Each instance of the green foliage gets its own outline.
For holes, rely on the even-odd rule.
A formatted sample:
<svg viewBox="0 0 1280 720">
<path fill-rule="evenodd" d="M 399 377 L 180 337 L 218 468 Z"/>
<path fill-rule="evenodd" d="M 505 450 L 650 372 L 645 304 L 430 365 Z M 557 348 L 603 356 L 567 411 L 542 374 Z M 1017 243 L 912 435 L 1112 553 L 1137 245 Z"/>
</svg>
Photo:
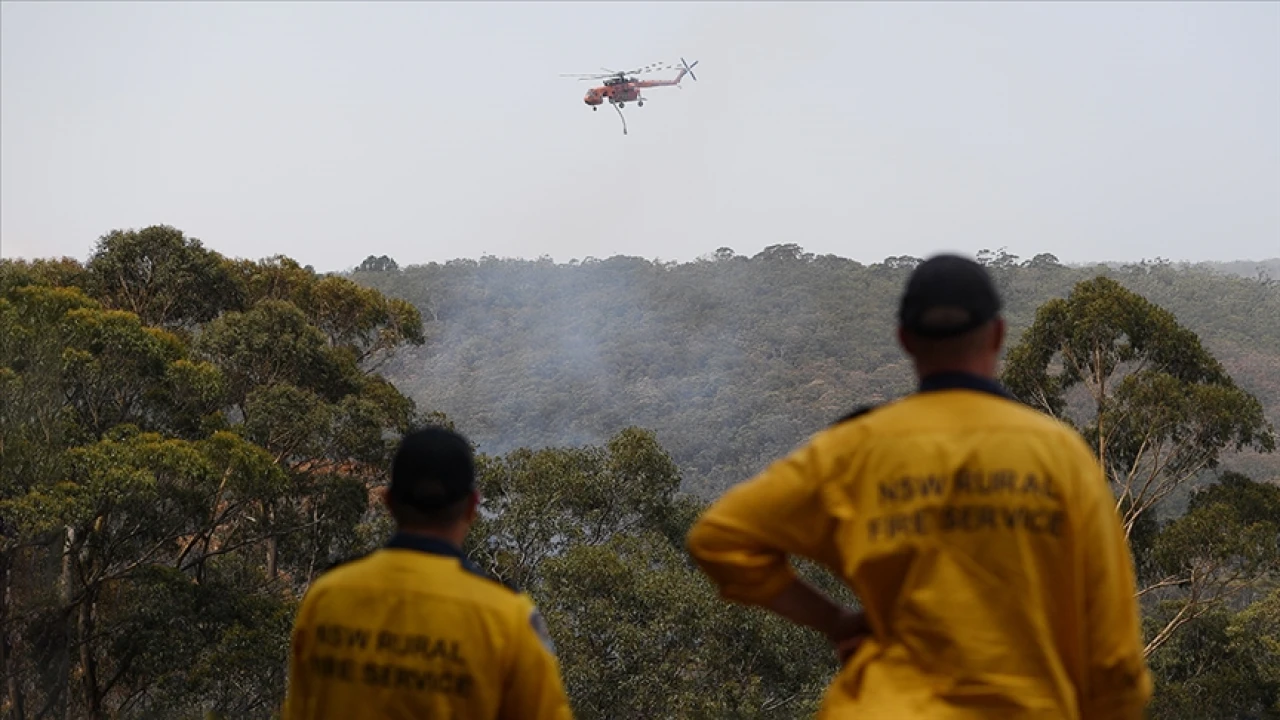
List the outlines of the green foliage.
<svg viewBox="0 0 1280 720">
<path fill-rule="evenodd" d="M 243 290 L 220 255 L 204 248 L 199 240 L 186 237 L 181 231 L 169 226 L 151 226 L 141 230 L 113 231 L 100 238 L 94 253 L 87 265 L 87 289 L 109 307 L 125 310 L 135 315 L 146 325 L 189 328 L 212 319 L 226 309 L 239 307 L 243 300 Z"/>
<path fill-rule="evenodd" d="M 329 275 L 320 278 L 309 268 L 300 267 L 293 259 L 277 256 L 258 263 L 240 261 L 232 265 L 232 272 L 247 289 L 249 301 L 256 304 L 266 300 L 286 301 L 305 314 L 307 321 L 323 333 L 330 345 L 342 348 L 356 364 L 388 360 L 389 352 L 403 345 L 421 345 L 425 342 L 419 310 L 406 301 L 387 297 L 339 276 Z"/>
<path fill-rule="evenodd" d="M 789 718 L 812 714 L 835 668 L 834 656 L 821 637 L 755 610 L 726 605 L 692 564 L 684 548 L 685 534 L 703 505 L 678 491 L 680 478 L 674 464 L 651 432 L 626 427 L 601 445 L 517 450 L 500 457 L 480 456 L 484 518 L 473 530 L 466 549 L 483 568 L 530 593 L 545 614 L 557 647 L 576 718 L 716 717 Z"/>
<path fill-rule="evenodd" d="M 368 255 L 357 268 L 357 272 L 394 272 L 400 268 L 395 260 L 386 255 L 378 256 Z"/>
<path fill-rule="evenodd" d="M 1079 282 L 1066 297 L 1048 301 L 1037 310 L 1035 319 L 1008 354 L 1002 381 L 1021 400 L 1072 423 L 1089 439 L 1116 493 L 1126 532 L 1139 558 L 1140 579 L 1148 605 L 1159 600 L 1179 607 L 1148 637 L 1148 655 L 1163 647 L 1174 633 L 1280 567 L 1276 541 L 1280 507 L 1265 498 L 1274 486 L 1254 486 L 1244 477 L 1229 473 L 1219 484 L 1195 496 L 1184 515 L 1156 531 L 1159 504 L 1209 469 L 1217 468 L 1222 452 L 1250 447 L 1266 453 L 1275 449 L 1275 438 L 1258 399 L 1239 387 L 1193 332 L 1178 323 L 1173 314 L 1104 276 Z M 1251 509 L 1238 502 L 1251 494 L 1260 502 Z"/>
<path fill-rule="evenodd" d="M 1170 521 L 1132 544 L 1148 610 L 1164 620 L 1162 626 L 1149 628 L 1147 648 L 1149 654 L 1165 646 L 1186 625 L 1215 612 L 1232 601 L 1272 582 L 1280 571 L 1280 485 L 1256 482 L 1236 473 L 1224 473 L 1218 481 L 1192 493 L 1186 513 Z"/>
<path fill-rule="evenodd" d="M 690 567 L 682 550 L 658 534 L 618 534 L 602 545 L 578 545 L 546 563 L 545 610 L 553 630 L 577 718 L 723 717 L 746 718 L 790 718 L 812 716 L 835 669 L 834 657 L 820 638 L 758 611 L 723 604 L 702 576 Z"/>
<path fill-rule="evenodd" d="M 491 574 L 521 588 L 537 586 L 542 562 L 577 544 L 600 545 L 615 535 L 644 528 L 658 530 L 666 528 L 680 508 L 674 501 L 680 478 L 674 464 L 650 432 L 627 427 L 603 446 L 517 450 L 503 457 L 479 457 L 480 490 L 485 499 L 485 515 L 474 528 L 468 549 Z"/>
<path fill-rule="evenodd" d="M 263 582 L 261 577 L 246 576 L 229 561 L 220 561 L 199 584 L 180 571 L 153 565 L 138 573 L 113 606 L 121 611 L 114 618 L 104 666 L 115 673 L 121 688 L 150 688 L 148 696 L 121 696 L 119 705 L 122 715 L 191 717 L 192 697 L 204 699 L 205 706 L 234 717 L 270 716 L 271 707 L 278 704 L 279 688 L 286 680 L 279 658 L 287 655 L 293 605 L 259 593 L 245 594 L 246 582 Z"/>
<path fill-rule="evenodd" d="M 603 439 L 629 426 L 651 427 L 682 475 L 681 489 L 706 499 L 755 472 L 855 405 L 886 401 L 911 389 L 911 369 L 893 342 L 893 313 L 902 284 L 920 258 L 891 257 L 872 265 L 808 253 L 796 244 L 781 244 L 746 258 L 725 247 L 694 263 L 661 263 L 623 256 L 562 264 L 489 258 L 401 268 L 395 273 L 357 272 L 352 279 L 414 303 L 424 313 L 428 343 L 387 366 L 389 376 L 416 397 L 430 398 L 486 451 L 507 453 L 496 475 L 504 486 L 529 487 L 584 475 L 582 456 L 536 448 L 603 445 Z M 1196 692 L 1174 668 L 1183 635 L 1221 615 L 1228 619 L 1274 575 L 1275 520 L 1252 515 L 1241 505 L 1209 500 L 1243 492 L 1258 509 L 1271 484 L 1241 485 L 1230 471 L 1198 496 L 1215 469 L 1246 470 L 1257 478 L 1280 478 L 1271 427 L 1280 415 L 1280 323 L 1280 290 L 1272 281 L 1157 261 L 1117 267 L 1067 267 L 1049 253 L 1023 260 L 1002 250 L 979 252 L 1005 298 L 1011 339 L 1005 380 L 1028 401 L 1075 422 L 1103 450 L 1139 563 L 1153 660 L 1161 669 L 1161 693 Z M 510 535 L 531 540 L 481 557 L 492 567 L 540 586 L 554 578 L 567 593 L 600 584 L 597 592 L 558 612 L 553 628 L 599 613 L 609 618 L 563 638 L 591 659 L 573 667 L 582 698 L 598 696 L 584 688 L 622 685 L 612 628 L 625 632 L 629 618 L 606 603 L 659 569 L 626 558 L 664 557 L 654 538 L 628 540 L 627 548 L 591 540 L 556 508 L 555 497 L 530 495 L 502 510 L 525 523 Z M 606 694 L 586 712 L 645 713 L 620 693 Z M 690 716 L 737 716 L 748 712 L 746 704 L 686 708 Z M 712 702 L 759 687 L 750 680 L 723 691 Z M 535 572 L 521 563 L 528 555 L 553 558 Z M 668 587 L 679 588 L 678 573 L 661 576 Z M 815 572 L 836 595 L 844 590 Z M 676 532 L 654 531 L 674 543 Z"/>
<path fill-rule="evenodd" d="M 692 264 L 619 257 L 566 264 L 485 259 L 401 269 L 391 258 L 369 256 L 350 278 L 320 274 L 287 258 L 228 260 L 169 226 L 104 235 L 90 260 L 0 261 L 0 660 L 8 679 L 0 705 L 15 718 L 272 717 L 283 691 L 289 629 L 299 596 L 323 567 L 382 543 L 391 523 L 371 500 L 401 432 L 425 421 L 454 425 L 479 442 L 483 517 L 464 548 L 481 567 L 529 592 L 547 616 L 578 717 L 811 717 L 836 666 L 822 638 L 763 613 L 723 603 L 691 564 L 682 543 L 705 498 L 752 473 L 855 405 L 887 400 L 910 389 L 910 369 L 892 343 L 892 307 L 915 258 L 902 255 L 870 266 L 780 243 L 747 258 L 726 247 Z M 1273 588 L 1280 523 L 1280 489 L 1230 472 L 1204 487 L 1205 471 L 1224 459 L 1265 468 L 1280 381 L 1272 370 L 1280 345 L 1280 294 L 1273 283 L 1158 262 L 1119 268 L 1068 268 L 1046 253 L 1023 262 L 1005 250 L 980 252 L 1006 297 L 1013 337 L 1041 348 L 1009 356 L 1047 407 L 1077 418 L 1118 468 L 1134 468 L 1182 483 L 1133 516 L 1130 531 L 1145 586 L 1144 601 L 1159 685 L 1154 717 L 1276 717 L 1280 690 L 1280 595 Z M 1103 425 L 1092 430 L 1078 388 L 1095 376 L 1054 366 L 1062 348 L 1104 350 Z M 848 589 L 806 562 L 800 573 L 848 603 Z"/>
<path fill-rule="evenodd" d="M 1273 590 L 1261 599 L 1253 603 L 1233 618 L 1229 631 L 1232 641 L 1252 660 L 1259 685 L 1270 688 L 1272 698 L 1269 708 L 1280 717 L 1280 590 Z"/>
<path fill-rule="evenodd" d="M 1280 658 L 1274 646 L 1279 635 L 1273 617 L 1266 633 L 1258 635 L 1247 634 L 1250 627 L 1268 623 L 1258 619 L 1262 614 L 1274 613 L 1274 602 L 1263 601 L 1236 616 L 1218 608 L 1190 622 L 1170 643 L 1167 651 L 1152 657 L 1152 669 L 1157 683 L 1148 716 L 1154 720 L 1273 720 L 1280 717 L 1280 684 L 1267 672 Z M 1151 618 L 1153 626 L 1168 619 L 1158 615 Z"/>
<path fill-rule="evenodd" d="M 371 367 L 380 355 L 422 340 L 420 318 L 411 307 L 339 277 L 320 276 L 285 259 L 231 262 L 170 227 L 106 234 L 88 263 L 0 261 L 0 605 L 5 688 L 3 704 L 14 717 L 33 717 L 52 710 L 67 718 L 194 717 L 209 712 L 243 718 L 272 717 L 280 701 L 293 607 L 313 576 L 330 562 L 381 541 L 368 496 L 385 471 L 398 434 L 427 417 Z"/>
<path fill-rule="evenodd" d="M 1002 380 L 1019 399 L 1073 423 L 1091 441 L 1117 491 L 1129 529 L 1136 518 L 1204 470 L 1215 468 L 1223 450 L 1251 448 L 1266 452 L 1274 450 L 1276 440 L 1257 398 L 1238 387 L 1222 366 L 1203 346 L 1196 334 L 1179 324 L 1173 314 L 1108 278 L 1102 276 L 1077 284 L 1066 298 L 1050 300 L 1037 310 L 1035 320 L 1008 354 Z M 1085 388 L 1082 412 L 1072 413 L 1068 407 L 1070 390 Z"/>
<path fill-rule="evenodd" d="M 895 344 L 894 313 L 903 283 L 919 258 L 891 257 L 873 265 L 805 252 L 793 244 L 780 244 L 750 258 L 725 247 L 693 263 L 665 263 L 621 256 L 556 264 L 549 261 L 488 258 L 402 267 L 395 273 L 355 272 L 351 279 L 416 305 L 425 321 L 426 345 L 403 352 L 383 370 L 407 394 L 448 414 L 485 452 L 504 453 L 523 447 L 596 444 L 629 424 L 652 428 L 682 471 L 686 489 L 705 499 L 750 476 L 856 405 L 887 401 L 912 389 L 912 370 Z M 1065 298 L 1077 283 L 1102 275 L 1173 314 L 1239 387 L 1259 400 L 1271 425 L 1280 422 L 1280 374 L 1274 370 L 1280 348 L 1280 287 L 1203 268 L 1157 262 L 1118 267 L 1068 267 L 1046 252 L 1023 261 L 1000 249 L 981 252 L 1005 298 L 1012 347 L 1034 322 L 1037 308 L 1056 298 Z M 1225 468 L 1260 477 L 1280 477 L 1280 457 L 1231 444 L 1218 455 Z M 1184 489 L 1169 498 L 1181 503 Z"/>
</svg>

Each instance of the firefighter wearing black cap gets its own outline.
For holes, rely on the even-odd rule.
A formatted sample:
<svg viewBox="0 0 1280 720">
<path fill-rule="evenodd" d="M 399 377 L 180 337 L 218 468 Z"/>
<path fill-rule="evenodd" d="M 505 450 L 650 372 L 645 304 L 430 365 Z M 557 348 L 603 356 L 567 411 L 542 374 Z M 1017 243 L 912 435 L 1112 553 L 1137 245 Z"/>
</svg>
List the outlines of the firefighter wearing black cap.
<svg viewBox="0 0 1280 720">
<path fill-rule="evenodd" d="M 705 512 L 687 536 L 691 555 L 729 601 L 763 607 L 822 633 L 832 642 L 843 665 L 828 689 L 819 717 L 882 720 L 1001 718 L 1005 720 L 1139 720 L 1153 689 L 1143 653 L 1131 558 L 1108 484 L 1090 447 L 1072 428 L 1013 400 L 994 379 L 1005 330 L 1000 299 L 984 268 L 965 258 L 944 255 L 928 259 L 913 271 L 900 304 L 898 338 L 917 369 L 918 391 L 894 402 L 850 414 L 753 478 L 731 489 Z M 787 556 L 810 557 L 841 577 L 860 599 L 863 613 L 843 608 L 795 575 Z"/>
<path fill-rule="evenodd" d="M 392 480 L 384 498 L 398 529 L 384 548 L 330 570 L 311 584 L 298 612 L 293 633 L 289 683 L 282 720 L 378 718 L 466 718 L 480 720 L 568 720 L 572 718 L 559 673 L 559 665 L 543 620 L 529 598 L 485 576 L 462 554 L 461 545 L 476 516 L 479 499 L 471 448 L 464 438 L 449 430 L 431 427 L 406 435 L 393 461 Z"/>
</svg>

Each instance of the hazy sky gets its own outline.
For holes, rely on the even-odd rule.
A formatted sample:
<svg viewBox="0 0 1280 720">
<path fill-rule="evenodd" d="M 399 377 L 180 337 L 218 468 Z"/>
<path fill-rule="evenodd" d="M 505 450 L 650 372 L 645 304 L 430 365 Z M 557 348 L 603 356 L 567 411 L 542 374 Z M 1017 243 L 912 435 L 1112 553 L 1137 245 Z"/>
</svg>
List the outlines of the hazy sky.
<svg viewBox="0 0 1280 720">
<path fill-rule="evenodd" d="M 1280 257 L 1280 4 L 1274 2 L 712 3 L 609 3 L 71 2 L 0 3 L 0 255 L 86 257 L 99 236 L 113 229 L 172 224 L 226 255 L 255 258 L 284 253 L 324 271 L 349 268 L 369 254 L 389 254 L 403 265 L 485 254 L 561 260 L 622 254 L 686 261 L 725 245 L 744 255 L 784 241 L 870 263 L 891 255 L 1006 247 L 1019 256 L 1049 251 L 1067 262 L 1150 258 L 1234 260 Z M 683 88 L 650 89 L 645 108 L 627 107 L 628 137 L 611 107 L 592 112 L 581 100 L 589 85 L 558 74 L 632 68 L 681 58 L 701 61 Z"/>
</svg>

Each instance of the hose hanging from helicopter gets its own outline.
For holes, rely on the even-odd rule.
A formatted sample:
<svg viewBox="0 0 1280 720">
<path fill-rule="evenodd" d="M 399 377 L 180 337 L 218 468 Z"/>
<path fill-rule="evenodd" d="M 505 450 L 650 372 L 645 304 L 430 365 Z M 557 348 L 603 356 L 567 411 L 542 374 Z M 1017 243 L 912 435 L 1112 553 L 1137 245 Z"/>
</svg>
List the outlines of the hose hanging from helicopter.
<svg viewBox="0 0 1280 720">
<path fill-rule="evenodd" d="M 623 134 L 628 135 L 625 117 L 622 112 L 619 106 L 615 103 L 611 103 L 619 115 L 622 121 L 623 130 Z"/>
</svg>

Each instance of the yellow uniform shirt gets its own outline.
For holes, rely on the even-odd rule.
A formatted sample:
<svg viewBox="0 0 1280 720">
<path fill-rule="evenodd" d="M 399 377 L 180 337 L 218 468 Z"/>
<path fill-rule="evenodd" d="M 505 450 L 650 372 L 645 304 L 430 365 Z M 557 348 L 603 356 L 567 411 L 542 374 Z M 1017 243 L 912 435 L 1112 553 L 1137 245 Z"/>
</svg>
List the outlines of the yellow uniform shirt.
<svg viewBox="0 0 1280 720">
<path fill-rule="evenodd" d="M 530 599 L 481 574 L 457 549 L 444 541 L 399 534 L 383 549 L 330 570 L 315 581 L 302 601 L 293 630 L 289 685 L 282 720 L 452 718 L 482 720 L 571 720 L 553 647 L 541 618 Z"/>
<path fill-rule="evenodd" d="M 830 427 L 750 481 L 732 488 L 700 518 L 687 537 L 691 554 L 728 600 L 763 605 L 794 577 L 786 555 L 809 557 L 841 576 L 863 603 L 873 634 L 837 675 L 826 695 L 820 717 L 886 720 L 998 718 L 1012 720 L 1139 720 L 1153 689 L 1143 655 L 1132 563 L 1111 492 L 1089 447 L 1072 428 L 1010 399 L 995 383 L 963 374 L 928 379 L 920 392 Z"/>
</svg>

